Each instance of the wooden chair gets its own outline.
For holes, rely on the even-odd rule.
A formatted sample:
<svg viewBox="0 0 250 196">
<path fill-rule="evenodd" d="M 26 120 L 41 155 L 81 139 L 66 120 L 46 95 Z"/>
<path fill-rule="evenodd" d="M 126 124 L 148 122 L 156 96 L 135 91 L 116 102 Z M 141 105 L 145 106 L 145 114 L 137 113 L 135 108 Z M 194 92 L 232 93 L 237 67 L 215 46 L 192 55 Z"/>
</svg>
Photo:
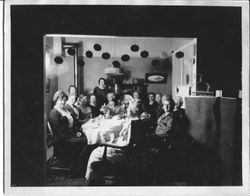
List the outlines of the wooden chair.
<svg viewBox="0 0 250 196">
<path fill-rule="evenodd" d="M 49 161 L 50 163 L 51 157 L 52 159 L 54 153 L 53 140 L 53 135 L 51 127 L 48 121 L 47 124 L 47 132 L 46 139 L 47 143 L 46 147 L 47 147 L 46 153 L 47 151 L 46 158 L 47 163 Z"/>
<path fill-rule="evenodd" d="M 92 163 L 93 170 L 98 170 L 100 174 L 89 182 L 89 185 L 120 185 L 118 186 L 125 185 L 132 185 L 136 183 L 134 178 L 132 177 L 133 173 L 133 167 L 135 164 L 137 153 L 142 151 L 145 144 L 144 139 L 146 138 L 146 134 L 145 126 L 144 122 L 140 120 L 136 120 L 131 122 L 131 127 L 127 136 L 126 142 L 121 145 L 114 143 L 105 143 L 101 145 L 104 146 L 104 151 L 102 161 Z M 114 162 L 110 161 L 107 157 L 107 150 L 108 146 L 110 148 L 114 148 L 122 150 L 126 161 Z"/>
<path fill-rule="evenodd" d="M 53 132 L 51 126 L 49 122 L 47 122 L 47 157 L 47 172 L 50 173 L 64 175 L 69 175 L 70 173 L 69 162 L 65 160 L 59 159 L 54 152 L 53 139 Z"/>
</svg>

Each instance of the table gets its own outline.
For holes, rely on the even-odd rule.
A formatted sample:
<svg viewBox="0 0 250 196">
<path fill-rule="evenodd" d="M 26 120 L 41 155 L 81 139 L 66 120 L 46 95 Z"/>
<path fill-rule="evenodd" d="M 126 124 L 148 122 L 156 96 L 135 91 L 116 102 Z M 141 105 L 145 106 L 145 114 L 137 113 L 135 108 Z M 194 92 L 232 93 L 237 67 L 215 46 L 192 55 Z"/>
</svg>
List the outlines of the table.
<svg viewBox="0 0 250 196">
<path fill-rule="evenodd" d="M 125 120 L 123 119 L 90 119 L 87 123 L 83 124 L 81 128 L 82 128 L 83 134 L 84 132 L 86 136 L 88 141 L 88 145 L 99 144 L 104 143 L 117 137 L 122 129 L 125 122 Z"/>
</svg>

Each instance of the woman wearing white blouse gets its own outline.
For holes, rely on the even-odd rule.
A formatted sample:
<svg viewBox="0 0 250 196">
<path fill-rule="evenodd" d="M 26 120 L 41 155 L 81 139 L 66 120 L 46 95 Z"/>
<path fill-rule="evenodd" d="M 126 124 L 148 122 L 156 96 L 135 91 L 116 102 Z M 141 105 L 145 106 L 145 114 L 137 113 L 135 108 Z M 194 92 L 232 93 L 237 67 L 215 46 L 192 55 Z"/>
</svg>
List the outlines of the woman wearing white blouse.
<svg viewBox="0 0 250 196">
<path fill-rule="evenodd" d="M 128 108 L 127 109 L 127 118 L 122 120 L 123 121 L 123 125 L 118 137 L 117 138 L 113 137 L 109 138 L 108 142 L 106 143 L 111 144 L 117 146 L 126 146 L 128 145 L 130 141 L 129 142 L 131 131 L 131 122 L 134 120 L 138 120 L 139 112 L 137 105 L 138 107 L 138 102 L 136 101 L 131 101 Z M 89 158 L 89 159 L 86 172 L 85 177 L 88 181 L 96 177 L 96 174 L 94 170 L 93 171 L 92 163 L 97 161 L 101 161 L 103 157 L 103 155 L 105 148 L 101 146 L 92 151 L 92 152 Z M 109 147 L 107 147 L 107 149 L 106 156 L 108 160 L 115 161 L 119 161 L 126 160 L 126 158 L 124 155 L 124 151 L 121 149 Z M 113 124 L 109 125 L 112 126 L 112 125 Z"/>
</svg>

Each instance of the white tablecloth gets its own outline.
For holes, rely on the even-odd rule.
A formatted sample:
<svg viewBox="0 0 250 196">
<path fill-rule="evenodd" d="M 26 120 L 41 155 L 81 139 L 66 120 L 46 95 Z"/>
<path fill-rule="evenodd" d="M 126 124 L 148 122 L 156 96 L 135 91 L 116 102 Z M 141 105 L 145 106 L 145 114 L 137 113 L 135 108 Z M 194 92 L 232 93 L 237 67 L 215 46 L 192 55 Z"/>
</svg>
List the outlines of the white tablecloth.
<svg viewBox="0 0 250 196">
<path fill-rule="evenodd" d="M 82 125 L 82 130 L 85 134 L 87 138 L 88 142 L 89 145 L 98 144 L 105 142 L 107 142 L 107 140 L 112 140 L 112 138 L 114 138 L 118 137 L 119 134 L 123 127 L 123 125 L 125 122 L 125 120 L 123 119 L 119 120 L 113 119 L 107 119 L 95 120 L 95 121 L 91 119 L 86 123 Z"/>
</svg>

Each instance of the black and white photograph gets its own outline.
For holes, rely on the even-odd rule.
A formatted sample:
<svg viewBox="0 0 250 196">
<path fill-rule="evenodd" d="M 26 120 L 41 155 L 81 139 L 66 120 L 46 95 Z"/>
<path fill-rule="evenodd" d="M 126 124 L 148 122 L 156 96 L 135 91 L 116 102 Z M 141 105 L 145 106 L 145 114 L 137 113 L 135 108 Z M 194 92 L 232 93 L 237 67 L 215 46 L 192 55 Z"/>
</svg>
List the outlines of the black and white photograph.
<svg viewBox="0 0 250 196">
<path fill-rule="evenodd" d="M 119 2 L 102 0 L 92 2 L 75 0 L 67 1 L 19 1 L 5 0 L 4 5 L 4 167 L 4 192 L 8 195 L 66 195 L 70 194 L 89 195 L 244 195 L 250 194 L 249 183 L 249 2 L 244 0 L 240 1 L 183 1 L 155 0 L 135 1 L 123 0 Z"/>
</svg>

